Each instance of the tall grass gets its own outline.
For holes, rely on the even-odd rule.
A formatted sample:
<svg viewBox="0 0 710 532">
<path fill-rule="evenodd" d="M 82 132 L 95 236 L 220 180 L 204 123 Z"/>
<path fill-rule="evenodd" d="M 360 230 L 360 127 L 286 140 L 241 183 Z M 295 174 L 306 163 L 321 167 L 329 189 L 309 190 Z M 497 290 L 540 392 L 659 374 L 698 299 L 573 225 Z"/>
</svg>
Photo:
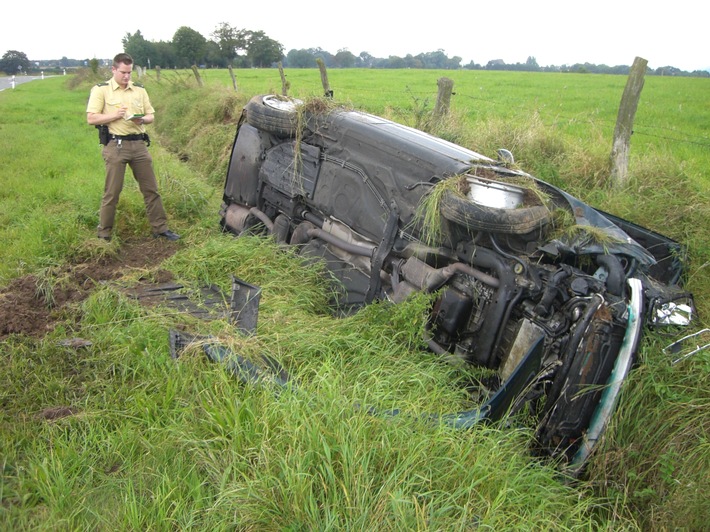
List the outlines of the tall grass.
<svg viewBox="0 0 710 532">
<path fill-rule="evenodd" d="M 124 296 L 118 287 L 103 287 L 81 306 L 82 332 L 95 343 L 89 351 L 71 352 L 56 344 L 60 331 L 34 344 L 17 338 L 11 342 L 12 362 L 3 379 L 4 526 L 15 528 L 45 527 L 48 523 L 63 528 L 249 528 L 273 530 L 288 528 L 327 529 L 358 528 L 393 530 L 420 528 L 438 529 L 484 527 L 587 528 L 590 522 L 604 522 L 603 501 L 582 488 L 566 486 L 551 467 L 532 462 L 527 453 L 528 431 L 483 427 L 464 433 L 423 421 L 422 415 L 461 401 L 460 392 L 449 382 L 452 370 L 416 348 L 423 321 L 422 302 L 416 300 L 395 309 L 368 310 L 368 315 L 341 320 L 322 314 L 309 298 L 294 301 L 288 315 L 300 325 L 286 325 L 280 291 L 318 290 L 319 277 L 304 271 L 296 257 L 285 255 L 275 246 L 255 241 L 227 243 L 226 248 L 250 264 L 267 258 L 284 267 L 271 285 L 266 284 L 257 337 L 239 337 L 225 324 L 198 324 L 160 308 L 144 309 Z M 257 352 L 277 358 L 293 370 L 294 386 L 286 390 L 242 384 L 192 350 L 174 362 L 168 354 L 165 327 L 170 325 L 213 334 L 246 356 Z M 70 405 L 72 415 L 47 421 L 46 406 Z M 207 260 L 221 236 L 214 235 L 202 253 L 192 249 L 193 259 Z M 400 416 L 388 415 L 394 405 L 403 411 Z M 185 282 L 194 276 L 184 270 Z M 377 415 L 364 406 L 381 409 Z"/>
<path fill-rule="evenodd" d="M 710 466 L 710 418 L 707 413 L 710 406 L 710 364 L 707 353 L 673 364 L 677 357 L 663 353 L 659 347 L 668 343 L 667 337 L 656 337 L 647 343 L 641 354 L 641 364 L 632 373 L 621 401 L 614 428 L 607 440 L 606 451 L 594 465 L 593 477 L 606 478 L 609 492 L 622 493 L 641 514 L 653 514 L 655 521 L 670 529 L 702 530 L 707 527 L 708 512 L 706 507 L 710 478 L 707 473 Z M 611 478 L 608 471 L 615 473 Z"/>
<path fill-rule="evenodd" d="M 151 73 L 145 80 L 158 111 L 152 151 L 169 215 L 184 236 L 175 255 L 160 265 L 188 287 L 215 285 L 227 291 L 233 275 L 263 288 L 256 336 L 243 336 L 224 320 L 202 321 L 167 306 L 143 307 L 124 293 L 125 286 L 152 273 L 143 271 L 125 277 L 122 284 L 99 285 L 88 299 L 65 310 L 66 320 L 42 338 L 11 336 L 0 345 L 3 367 L 0 371 L 0 526 L 4 529 L 379 529 L 574 529 L 701 528 L 707 520 L 707 352 L 673 365 L 661 350 L 669 338 L 651 334 L 643 345 L 641 363 L 624 389 L 620 410 L 585 479 L 573 484 L 529 455 L 530 428 L 519 420 L 462 433 L 431 422 L 431 415 L 472 407 L 461 388 L 467 370 L 447 365 L 423 349 L 422 333 L 428 300 L 422 296 L 395 307 L 379 303 L 348 319 L 335 319 L 326 311 L 330 293 L 321 271 L 267 240 L 220 235 L 217 225 L 222 180 L 240 107 L 254 93 L 278 92 L 281 83 L 275 70 L 237 71 L 239 91 L 234 94 L 226 72 L 205 71 L 206 89 L 198 90 L 184 74 L 164 72 L 159 82 Z M 671 234 L 691 247 L 690 285 L 704 310 L 708 308 L 707 161 L 701 151 L 686 145 L 679 153 L 654 136 L 634 140 L 631 182 L 625 190 L 612 192 L 605 184 L 609 132 L 624 78 L 454 72 L 457 94 L 450 118 L 434 132 L 490 155 L 499 147 L 512 148 L 523 167 L 609 211 Z M 106 247 L 92 245 L 104 173 L 94 132 L 84 121 L 88 82 L 68 91 L 59 77 L 0 93 L 0 278 L 3 283 L 26 272 L 38 275 L 38 290 L 49 290 L 51 265 L 96 258 Z M 439 72 L 335 71 L 329 75 L 337 96 L 355 106 L 424 125 Z M 221 365 L 209 362 L 200 348 L 188 349 L 176 361 L 170 357 L 167 332 L 171 328 L 208 337 L 256 363 L 263 355 L 280 362 L 292 376 L 292 386 L 242 384 Z M 656 125 L 702 139 L 704 122 L 687 114 L 707 116 L 696 96 L 708 87 L 697 80 L 653 80 L 646 85 Z M 141 198 L 127 179 L 118 217 L 120 238 L 148 234 Z M 303 97 L 320 93 L 317 71 L 288 72 L 294 92 Z M 87 348 L 72 348 L 60 342 L 76 336 L 92 341 Z"/>
</svg>

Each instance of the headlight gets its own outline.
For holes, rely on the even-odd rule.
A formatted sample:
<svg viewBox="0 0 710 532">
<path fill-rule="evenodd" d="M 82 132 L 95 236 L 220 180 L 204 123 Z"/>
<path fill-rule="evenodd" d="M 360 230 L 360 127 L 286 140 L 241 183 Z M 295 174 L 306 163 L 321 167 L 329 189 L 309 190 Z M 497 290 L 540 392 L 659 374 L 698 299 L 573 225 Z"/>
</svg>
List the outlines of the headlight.
<svg viewBox="0 0 710 532">
<path fill-rule="evenodd" d="M 693 318 L 694 307 L 692 298 L 688 297 L 684 297 L 673 301 L 668 301 L 654 300 L 650 316 L 652 325 L 660 326 L 665 325 L 686 326 L 690 324 Z"/>
</svg>

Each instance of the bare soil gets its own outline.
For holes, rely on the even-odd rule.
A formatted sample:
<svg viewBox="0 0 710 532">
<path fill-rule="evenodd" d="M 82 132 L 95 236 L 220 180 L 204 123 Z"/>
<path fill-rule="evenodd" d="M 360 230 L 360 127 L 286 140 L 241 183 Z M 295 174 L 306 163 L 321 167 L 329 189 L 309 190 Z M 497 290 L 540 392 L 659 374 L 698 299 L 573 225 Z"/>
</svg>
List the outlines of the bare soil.
<svg viewBox="0 0 710 532">
<path fill-rule="evenodd" d="M 56 278 L 62 280 L 51 290 L 51 297 L 47 297 L 38 287 L 37 277 L 30 275 L 16 279 L 0 290 L 0 341 L 13 334 L 41 337 L 53 330 L 58 321 L 67 320 L 67 308 L 85 299 L 100 282 L 119 280 L 126 272 L 136 269 L 153 269 L 165 259 L 174 254 L 177 249 L 177 243 L 149 238 L 143 239 L 129 240 L 122 242 L 117 255 L 77 264 L 70 264 L 55 273 Z M 172 273 L 159 269 L 155 274 L 157 282 L 167 282 L 172 280 Z"/>
</svg>

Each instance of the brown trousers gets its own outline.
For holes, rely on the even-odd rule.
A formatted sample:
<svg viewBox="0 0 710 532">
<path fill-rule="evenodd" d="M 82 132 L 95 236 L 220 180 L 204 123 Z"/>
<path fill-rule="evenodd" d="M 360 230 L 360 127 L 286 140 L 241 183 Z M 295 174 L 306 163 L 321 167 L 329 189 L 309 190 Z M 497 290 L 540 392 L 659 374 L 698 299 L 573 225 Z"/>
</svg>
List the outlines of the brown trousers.
<svg viewBox="0 0 710 532">
<path fill-rule="evenodd" d="M 118 141 L 113 139 L 102 149 L 102 155 L 105 162 L 106 176 L 104 191 L 101 205 L 98 232 L 98 237 L 110 237 L 114 224 L 116 209 L 123 186 L 126 168 L 128 164 L 143 196 L 148 219 L 154 234 L 162 233 L 168 229 L 167 218 L 158 189 L 157 183 L 152 163 L 152 157 L 143 141 Z"/>
</svg>

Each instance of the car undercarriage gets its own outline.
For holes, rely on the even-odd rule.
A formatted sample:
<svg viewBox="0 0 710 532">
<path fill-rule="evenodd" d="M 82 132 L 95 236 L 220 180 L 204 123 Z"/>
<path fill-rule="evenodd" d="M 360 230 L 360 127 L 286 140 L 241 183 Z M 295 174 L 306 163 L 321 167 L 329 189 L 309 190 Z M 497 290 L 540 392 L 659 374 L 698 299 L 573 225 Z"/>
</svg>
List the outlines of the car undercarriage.
<svg viewBox="0 0 710 532">
<path fill-rule="evenodd" d="M 694 312 L 692 298 L 682 287 L 685 250 L 669 238 L 592 207 L 560 189 L 518 169 L 510 152 L 501 149 L 496 160 L 414 129 L 366 113 L 308 104 L 277 95 L 256 96 L 246 105 L 238 127 L 224 188 L 221 223 L 225 232 L 270 234 L 280 243 L 297 247 L 304 258 L 324 261 L 337 283 L 336 312 L 347 315 L 374 301 L 401 302 L 414 292 L 435 293 L 427 328 L 427 344 L 433 353 L 496 371 L 495 377 L 479 383 L 483 399 L 479 409 L 448 415 L 443 421 L 461 427 L 502 416 L 530 404 L 538 415 L 537 441 L 540 452 L 560 458 L 574 470 L 582 467 L 598 441 L 614 409 L 620 387 L 634 361 L 644 326 L 688 325 Z"/>
</svg>

